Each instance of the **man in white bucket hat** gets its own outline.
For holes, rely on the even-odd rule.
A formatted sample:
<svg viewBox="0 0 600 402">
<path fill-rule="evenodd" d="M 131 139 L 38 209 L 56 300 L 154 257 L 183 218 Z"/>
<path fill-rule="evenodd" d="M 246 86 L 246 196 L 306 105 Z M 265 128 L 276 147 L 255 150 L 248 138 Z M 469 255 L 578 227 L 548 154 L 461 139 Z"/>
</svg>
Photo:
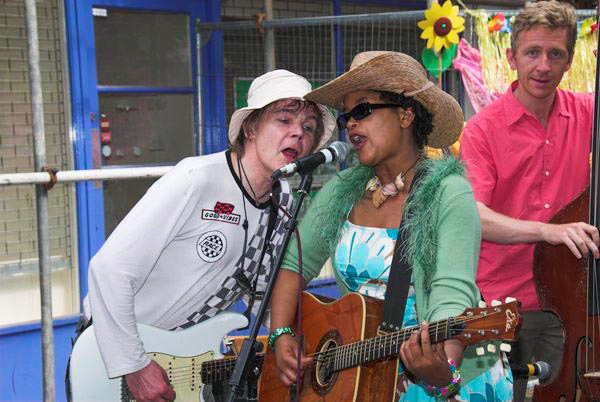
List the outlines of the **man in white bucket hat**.
<svg viewBox="0 0 600 402">
<path fill-rule="evenodd" d="M 280 251 L 284 230 L 283 213 L 276 210 L 275 203 L 289 208 L 292 198 L 287 180 L 271 181 L 272 172 L 324 145 L 331 137 L 336 122 L 328 109 L 302 98 L 312 89 L 306 78 L 285 70 L 276 70 L 257 77 L 249 87 L 248 106 L 233 113 L 229 129 L 230 149 L 216 154 L 187 158 L 154 184 L 115 230 L 90 262 L 89 293 L 84 302 L 86 323 L 92 320 L 99 348 L 109 378 L 124 376 L 130 391 L 137 400 L 174 400 L 177 389 L 175 382 L 170 383 L 164 369 L 147 355 L 135 322 L 170 330 L 183 330 L 212 318 L 241 298 L 248 302 L 266 287 L 272 261 Z"/>
</svg>

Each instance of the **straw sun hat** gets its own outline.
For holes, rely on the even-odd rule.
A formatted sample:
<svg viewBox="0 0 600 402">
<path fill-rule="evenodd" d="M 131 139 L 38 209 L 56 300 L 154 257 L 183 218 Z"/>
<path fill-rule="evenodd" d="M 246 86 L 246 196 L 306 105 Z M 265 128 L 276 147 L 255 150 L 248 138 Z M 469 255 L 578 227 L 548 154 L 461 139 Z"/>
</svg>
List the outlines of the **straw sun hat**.
<svg viewBox="0 0 600 402">
<path fill-rule="evenodd" d="M 228 137 L 231 144 L 235 143 L 241 129 L 243 121 L 254 111 L 262 108 L 276 101 L 283 99 L 296 99 L 305 100 L 304 96 L 312 90 L 311 84 L 305 78 L 286 70 L 280 69 L 269 72 L 258 77 L 252 82 L 248 92 L 247 105 L 249 106 L 236 110 L 233 114 L 230 121 L 228 133 Z M 336 125 L 335 119 L 327 107 L 317 103 L 323 116 L 324 132 L 316 149 L 323 147 L 331 137 Z"/>
<path fill-rule="evenodd" d="M 370 51 L 357 54 L 353 60 L 349 71 L 337 78 L 306 95 L 306 99 L 341 110 L 344 96 L 351 92 L 362 90 L 377 90 L 403 94 L 416 98 L 433 116 L 433 129 L 428 138 L 427 145 L 434 148 L 444 148 L 454 143 L 460 135 L 464 122 L 463 112 L 455 99 L 428 80 L 425 70 L 418 61 L 407 55 L 399 52 L 383 51 Z"/>
</svg>

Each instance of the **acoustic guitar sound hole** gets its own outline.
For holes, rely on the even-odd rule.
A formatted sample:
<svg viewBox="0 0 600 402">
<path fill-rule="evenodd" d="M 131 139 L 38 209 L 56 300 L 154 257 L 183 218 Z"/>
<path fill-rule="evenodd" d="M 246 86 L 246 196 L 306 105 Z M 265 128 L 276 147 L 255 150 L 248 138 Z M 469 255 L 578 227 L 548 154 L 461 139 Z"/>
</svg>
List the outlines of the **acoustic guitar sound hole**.
<svg viewBox="0 0 600 402">
<path fill-rule="evenodd" d="M 334 368 L 335 359 L 334 358 L 335 354 L 334 353 L 336 348 L 341 345 L 341 338 L 339 334 L 336 330 L 331 330 L 323 336 L 317 348 L 318 355 L 313 358 L 315 362 L 311 376 L 311 380 L 314 391 L 320 395 L 323 396 L 329 392 L 335 383 L 338 373 Z"/>
</svg>

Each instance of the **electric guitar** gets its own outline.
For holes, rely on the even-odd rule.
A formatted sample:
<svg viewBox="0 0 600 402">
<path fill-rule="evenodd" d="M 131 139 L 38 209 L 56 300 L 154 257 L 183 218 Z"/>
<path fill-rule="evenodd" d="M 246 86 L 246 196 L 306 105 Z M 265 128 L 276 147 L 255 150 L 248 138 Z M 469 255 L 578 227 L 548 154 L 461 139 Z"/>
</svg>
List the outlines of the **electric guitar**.
<svg viewBox="0 0 600 402">
<path fill-rule="evenodd" d="M 314 361 L 305 369 L 299 401 L 370 401 L 377 402 L 394 400 L 400 346 L 417 330 L 418 326 L 406 328 L 396 332 L 379 334 L 378 327 L 381 321 L 383 306 L 381 301 L 366 297 L 358 293 L 351 293 L 331 303 L 323 303 L 312 294 L 304 292 L 302 296 L 302 328 L 304 353 Z M 506 304 L 483 308 L 466 309 L 464 314 L 428 324 L 432 344 L 450 339 L 457 339 L 466 345 L 492 340 L 514 340 L 522 319 L 520 312 L 520 302 L 512 301 Z M 280 402 L 286 400 L 295 400 L 295 387 L 286 387 L 278 378 L 274 353 L 268 350 L 260 380 L 259 397 L 260 402 Z M 488 345 L 491 350 L 496 346 Z"/>
<path fill-rule="evenodd" d="M 220 346 L 223 338 L 228 332 L 247 326 L 247 320 L 243 315 L 230 312 L 223 312 L 212 318 L 182 331 L 169 331 L 138 323 L 139 335 L 149 356 L 165 370 L 177 395 L 176 401 L 204 401 L 202 391 L 205 384 L 229 378 L 235 364 L 235 358 L 221 359 Z M 69 371 L 72 400 L 76 402 L 83 401 L 131 401 L 132 398 L 126 385 L 124 377 L 109 379 L 98 347 L 93 326 L 89 326 L 77 340 L 72 351 Z M 257 356 L 256 363 L 262 363 L 262 356 Z"/>
</svg>

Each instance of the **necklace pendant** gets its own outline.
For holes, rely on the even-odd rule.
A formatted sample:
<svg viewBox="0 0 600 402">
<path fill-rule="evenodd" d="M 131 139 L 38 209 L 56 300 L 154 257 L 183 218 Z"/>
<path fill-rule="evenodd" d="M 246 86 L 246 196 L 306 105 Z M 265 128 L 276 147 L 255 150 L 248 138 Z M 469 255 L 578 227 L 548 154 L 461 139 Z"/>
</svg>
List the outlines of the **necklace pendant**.
<svg viewBox="0 0 600 402">
<path fill-rule="evenodd" d="M 375 207 L 375 208 L 379 208 L 386 200 L 389 197 L 382 190 L 382 188 L 380 187 L 372 193 L 372 202 Z"/>
<path fill-rule="evenodd" d="M 378 177 L 376 176 L 373 177 L 373 178 L 369 180 L 366 186 L 366 190 L 372 192 L 381 187 L 381 183 Z"/>
<path fill-rule="evenodd" d="M 403 190 L 405 185 L 403 179 L 403 175 L 401 174 L 399 174 L 396 178 L 394 183 L 396 188 L 398 191 L 399 192 Z"/>
</svg>

